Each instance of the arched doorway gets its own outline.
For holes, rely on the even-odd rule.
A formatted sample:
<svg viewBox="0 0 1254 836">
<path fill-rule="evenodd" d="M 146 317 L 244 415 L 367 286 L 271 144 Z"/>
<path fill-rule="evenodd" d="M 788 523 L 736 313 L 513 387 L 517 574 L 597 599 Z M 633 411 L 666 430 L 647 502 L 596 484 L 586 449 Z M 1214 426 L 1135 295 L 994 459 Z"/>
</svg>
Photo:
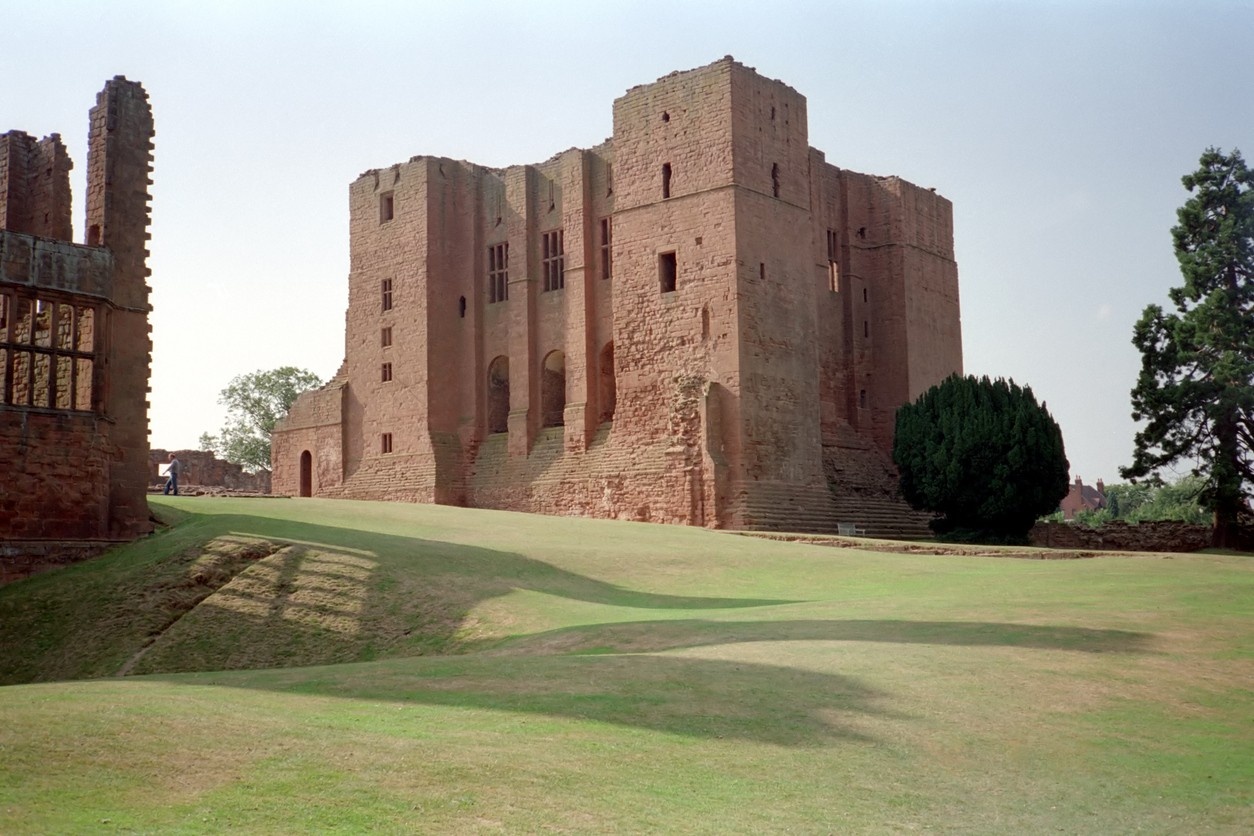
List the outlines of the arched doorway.
<svg viewBox="0 0 1254 836">
<path fill-rule="evenodd" d="M 613 342 L 606 344 L 600 353 L 599 360 L 599 396 L 600 410 L 599 421 L 604 422 L 613 420 L 616 407 L 616 386 Z"/>
<path fill-rule="evenodd" d="M 306 450 L 301 453 L 300 462 L 300 478 L 299 495 L 302 497 L 308 497 L 312 496 L 312 456 L 310 451 Z"/>
<path fill-rule="evenodd" d="M 566 395 L 565 388 L 565 367 L 564 354 L 560 351 L 551 351 L 544 359 L 542 370 L 541 387 L 542 427 L 563 426 Z"/>
<path fill-rule="evenodd" d="M 509 381 L 509 359 L 505 356 L 498 356 L 489 365 L 488 376 L 487 429 L 489 433 L 508 432 L 508 418 L 510 406 Z"/>
</svg>

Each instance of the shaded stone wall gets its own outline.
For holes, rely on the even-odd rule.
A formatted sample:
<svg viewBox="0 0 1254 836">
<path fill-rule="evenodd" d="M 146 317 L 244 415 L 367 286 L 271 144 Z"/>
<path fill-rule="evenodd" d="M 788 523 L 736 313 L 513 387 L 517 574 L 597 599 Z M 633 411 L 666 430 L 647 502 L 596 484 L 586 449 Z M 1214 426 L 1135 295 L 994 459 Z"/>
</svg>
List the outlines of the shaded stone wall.
<svg viewBox="0 0 1254 836">
<path fill-rule="evenodd" d="M 614 102 L 614 136 L 598 147 L 565 151 L 540 164 L 491 169 L 447 158 L 423 157 L 362 174 L 349 188 L 351 254 L 344 368 L 334 385 L 301 396 L 273 437 L 273 486 L 276 493 L 352 497 L 450 503 L 550 513 L 619 517 L 722 527 L 835 527 L 835 501 L 822 464 L 843 449 L 891 448 L 892 415 L 900 403 L 962 367 L 950 202 L 904 181 L 841 171 L 809 146 L 805 97 L 728 58 L 631 89 Z"/>
</svg>

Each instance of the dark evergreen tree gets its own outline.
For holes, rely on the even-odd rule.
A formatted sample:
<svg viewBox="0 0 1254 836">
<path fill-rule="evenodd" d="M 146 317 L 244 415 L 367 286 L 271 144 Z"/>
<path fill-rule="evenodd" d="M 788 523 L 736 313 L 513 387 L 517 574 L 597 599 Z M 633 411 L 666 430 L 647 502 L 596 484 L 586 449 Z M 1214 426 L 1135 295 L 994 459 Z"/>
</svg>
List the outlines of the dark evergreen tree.
<svg viewBox="0 0 1254 836">
<path fill-rule="evenodd" d="M 1213 543 L 1221 547 L 1235 547 L 1239 541 L 1238 520 L 1246 512 L 1249 487 L 1254 480 L 1254 289 L 1254 177 L 1237 150 L 1227 155 L 1212 147 L 1201 156 L 1199 169 L 1181 179 L 1193 196 L 1178 210 L 1178 223 L 1172 230 L 1175 251 L 1185 284 L 1168 292 L 1177 312 L 1165 313 L 1159 305 L 1148 306 L 1134 329 L 1133 343 L 1142 352 L 1142 369 L 1132 393 L 1133 418 L 1146 424 L 1136 436 L 1133 463 L 1120 471 L 1125 478 L 1160 480 L 1159 469 L 1181 460 L 1194 462 L 1193 474 L 1206 479 L 1199 501 L 1213 513 Z"/>
<path fill-rule="evenodd" d="M 932 525 L 937 534 L 950 539 L 996 542 L 1022 542 L 1038 517 L 1054 512 L 1069 488 L 1068 468 L 1061 431 L 1043 404 L 1038 404 L 1029 387 L 1020 387 L 1009 381 L 953 375 L 897 411 L 893 454 L 904 498 L 914 507 L 942 515 Z"/>
</svg>

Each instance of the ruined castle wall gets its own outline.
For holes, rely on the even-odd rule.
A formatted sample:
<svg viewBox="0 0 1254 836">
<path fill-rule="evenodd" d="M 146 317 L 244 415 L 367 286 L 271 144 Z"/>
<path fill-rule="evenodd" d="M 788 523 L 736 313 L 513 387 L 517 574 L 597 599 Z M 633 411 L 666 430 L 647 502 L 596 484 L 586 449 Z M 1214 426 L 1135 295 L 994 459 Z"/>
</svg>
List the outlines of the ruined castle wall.
<svg viewBox="0 0 1254 836">
<path fill-rule="evenodd" d="M 148 397 L 152 347 L 148 314 L 150 309 L 147 265 L 150 215 L 153 121 L 147 94 L 139 84 L 117 76 L 106 85 L 90 114 L 89 156 L 87 178 L 87 243 L 103 246 L 113 254 L 114 265 L 108 343 L 108 376 L 103 407 L 113 423 L 109 435 L 119 454 L 110 461 L 110 535 L 127 538 L 151 531 L 146 498 L 148 479 Z"/>
<path fill-rule="evenodd" d="M 754 513 L 774 515 L 805 508 L 807 513 L 819 513 L 831 501 L 822 475 L 816 309 L 812 265 L 811 191 L 805 99 L 782 83 L 766 79 L 739 65 L 733 65 L 732 105 L 736 191 L 735 212 L 739 330 L 743 492 Z M 757 517 L 744 521 L 757 526 Z"/>
<path fill-rule="evenodd" d="M 58 133 L 38 141 L 19 130 L 0 135 L 0 205 L 3 209 L 0 228 L 66 241 L 72 240 L 70 177 L 72 163 Z"/>
<path fill-rule="evenodd" d="M 0 205 L 0 410 L 0 459 L 8 466 L 0 516 L 0 540 L 7 541 L 5 560 L 22 558 L 21 550 L 44 553 L 49 542 L 126 540 L 151 530 L 146 500 L 148 470 L 147 399 L 150 353 L 146 251 L 153 126 L 147 97 L 140 85 L 118 77 L 107 83 L 90 115 L 88 182 L 89 245 L 74 244 L 70 240 L 68 175 L 71 165 L 56 134 L 37 144 L 14 132 L 7 135 L 3 150 L 4 205 Z"/>
<path fill-rule="evenodd" d="M 909 370 L 905 401 L 910 402 L 951 374 L 962 372 L 961 324 L 957 266 L 954 260 L 952 210 L 951 202 L 932 191 L 895 179 L 893 186 L 900 196 L 902 207 L 902 260 L 904 327 L 908 338 L 907 362 Z"/>
<path fill-rule="evenodd" d="M 302 393 L 293 404 L 287 416 L 276 424 L 271 456 L 271 492 L 282 495 L 302 495 L 302 456 L 309 454 L 309 495 L 326 494 L 343 484 L 343 425 L 345 390 L 344 369 L 334 379 L 318 389 Z"/>
<path fill-rule="evenodd" d="M 925 303 L 913 311 L 907 297 L 916 287 L 945 289 L 948 207 L 879 178 L 837 170 L 808 145 L 805 99 L 787 86 L 727 59 L 634 88 L 614 102 L 614 137 L 595 149 L 565 151 L 541 163 L 494 170 L 447 159 L 423 158 L 362 176 L 352 187 L 352 260 L 343 397 L 344 483 L 316 491 L 328 495 L 463 503 L 483 507 L 734 527 L 830 527 L 834 507 L 823 466 L 827 446 L 863 451 L 891 445 L 891 418 L 915 374 L 910 333 L 928 328 Z M 291 463 L 313 441 L 310 422 L 295 421 L 275 433 L 276 489 L 292 492 Z M 393 276 L 393 311 L 379 310 L 380 282 Z M 549 260 L 561 233 L 562 286 Z M 382 362 L 392 362 L 391 381 L 380 380 Z M 379 448 L 382 433 L 391 434 L 390 453 Z M 391 327 L 391 346 L 379 344 L 384 327 Z M 911 215 L 931 212 L 931 227 Z M 381 219 L 385 191 L 392 215 Z M 906 282 L 907 269 L 926 275 Z"/>
<path fill-rule="evenodd" d="M 389 497 L 413 501 L 434 501 L 434 459 L 430 448 L 428 419 L 427 274 L 428 181 L 431 165 L 425 157 L 365 174 L 350 186 L 350 272 L 346 356 L 346 372 L 350 382 L 345 403 L 344 464 L 346 474 L 358 474 L 360 498 Z M 391 363 L 392 380 L 383 380 L 383 363 Z M 390 329 L 391 345 L 383 346 L 383 330 Z M 385 439 L 391 442 L 391 451 L 385 452 Z"/>
</svg>

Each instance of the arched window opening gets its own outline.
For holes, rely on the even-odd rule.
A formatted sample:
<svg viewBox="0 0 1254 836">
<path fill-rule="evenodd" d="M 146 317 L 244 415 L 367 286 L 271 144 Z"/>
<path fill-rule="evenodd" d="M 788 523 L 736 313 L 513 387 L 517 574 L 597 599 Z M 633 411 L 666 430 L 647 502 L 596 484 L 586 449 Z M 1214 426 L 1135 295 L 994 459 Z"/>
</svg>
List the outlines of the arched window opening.
<svg viewBox="0 0 1254 836">
<path fill-rule="evenodd" d="M 505 356 L 499 356 L 490 363 L 488 375 L 487 432 L 492 433 L 508 432 L 508 418 L 510 406 L 509 393 L 509 359 Z"/>
<path fill-rule="evenodd" d="M 552 351 L 544 359 L 542 370 L 541 389 L 542 427 L 564 426 L 564 413 L 566 397 L 565 388 L 565 365 L 564 356 L 561 351 Z"/>
<path fill-rule="evenodd" d="M 616 386 L 613 343 L 609 342 L 601 351 L 599 361 L 599 368 L 600 422 L 613 421 L 616 405 Z"/>
<path fill-rule="evenodd" d="M 300 460 L 299 493 L 301 497 L 312 497 L 312 456 L 310 451 L 306 450 L 301 453 Z"/>
</svg>

